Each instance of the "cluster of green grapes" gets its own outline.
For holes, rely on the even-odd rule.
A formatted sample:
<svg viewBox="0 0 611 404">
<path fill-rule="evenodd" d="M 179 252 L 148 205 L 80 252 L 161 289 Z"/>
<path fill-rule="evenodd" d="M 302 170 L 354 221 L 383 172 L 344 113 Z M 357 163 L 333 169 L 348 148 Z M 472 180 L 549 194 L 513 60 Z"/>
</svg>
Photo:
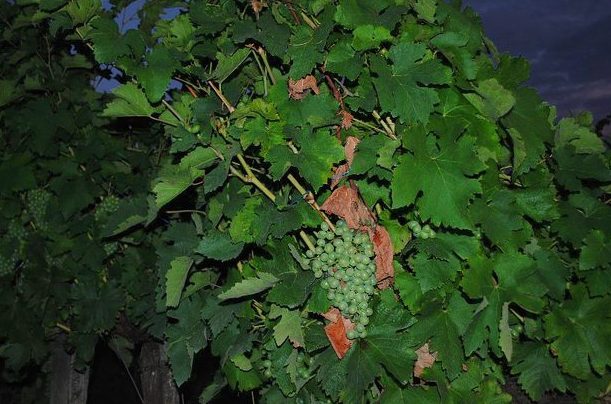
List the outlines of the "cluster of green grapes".
<svg viewBox="0 0 611 404">
<path fill-rule="evenodd" d="M 103 247 L 107 256 L 113 255 L 114 253 L 118 251 L 119 245 L 119 243 L 117 242 L 108 242 L 110 243 L 105 243 Z"/>
<path fill-rule="evenodd" d="M 408 228 L 412 231 L 414 237 L 423 239 L 434 238 L 436 237 L 436 233 L 428 224 L 421 226 L 417 221 L 413 220 L 407 223 Z"/>
<path fill-rule="evenodd" d="M 14 255 L 8 258 L 2 255 L 0 255 L 0 277 L 7 276 L 5 275 L 10 275 L 13 271 L 17 263 L 18 258 Z"/>
<path fill-rule="evenodd" d="M 46 229 L 47 225 L 46 218 L 45 218 L 48 206 L 51 196 L 49 192 L 43 189 L 36 189 L 28 191 L 26 198 L 27 206 L 27 210 L 34 223 L 40 231 Z"/>
<path fill-rule="evenodd" d="M 119 207 L 119 198 L 113 195 L 109 195 L 102 200 L 96 207 L 94 216 L 95 220 L 99 222 L 99 221 L 104 220 L 117 211 Z"/>
<path fill-rule="evenodd" d="M 6 235 L 9 238 L 14 240 L 21 241 L 20 242 L 26 239 L 28 235 L 27 231 L 20 221 L 16 220 L 12 220 L 9 224 Z"/>
<path fill-rule="evenodd" d="M 348 332 L 348 338 L 352 339 L 366 336 L 366 326 L 373 311 L 369 306 L 370 299 L 374 292 L 377 283 L 375 275 L 376 269 L 374 248 L 367 234 L 362 232 L 357 232 L 349 228 L 343 220 L 337 222 L 335 232 L 330 230 L 328 224 L 322 223 L 320 231 L 316 233 L 317 239 L 314 251 L 310 250 L 306 252 L 308 263 L 317 278 L 325 277 L 321 282 L 321 287 L 327 290 L 327 295 L 330 301 L 348 318 L 356 324 L 355 329 Z"/>
</svg>

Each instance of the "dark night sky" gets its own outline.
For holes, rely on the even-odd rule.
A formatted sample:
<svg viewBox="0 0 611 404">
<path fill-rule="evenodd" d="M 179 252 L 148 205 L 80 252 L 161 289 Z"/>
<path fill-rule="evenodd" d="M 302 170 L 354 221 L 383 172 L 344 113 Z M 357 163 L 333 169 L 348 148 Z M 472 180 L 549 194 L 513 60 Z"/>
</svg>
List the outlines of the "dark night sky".
<svg viewBox="0 0 611 404">
<path fill-rule="evenodd" d="M 611 113 L 611 0 L 465 0 L 463 4 L 471 6 L 480 15 L 486 32 L 500 51 L 523 56 L 531 61 L 531 79 L 529 84 L 537 88 L 544 99 L 558 107 L 559 116 L 566 116 L 572 112 L 587 109 L 594 113 L 595 119 L 599 119 Z"/>
</svg>

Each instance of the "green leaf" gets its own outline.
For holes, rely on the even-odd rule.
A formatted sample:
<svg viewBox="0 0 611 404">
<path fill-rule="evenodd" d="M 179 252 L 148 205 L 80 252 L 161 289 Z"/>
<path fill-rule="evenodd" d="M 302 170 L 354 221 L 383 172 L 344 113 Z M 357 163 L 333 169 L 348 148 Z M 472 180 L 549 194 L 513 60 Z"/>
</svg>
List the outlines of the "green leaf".
<svg viewBox="0 0 611 404">
<path fill-rule="evenodd" d="M 468 93 L 464 94 L 465 98 L 481 113 L 485 116 L 493 120 L 497 120 L 508 113 L 515 103 L 515 99 L 510 91 L 506 90 L 496 79 L 488 79 L 479 83 L 475 90 L 477 94 Z"/>
<path fill-rule="evenodd" d="M 378 47 L 381 43 L 392 39 L 390 32 L 387 28 L 381 26 L 367 25 L 360 25 L 353 32 L 353 38 L 352 45 L 355 50 L 360 51 Z"/>
<path fill-rule="evenodd" d="M 189 257 L 184 256 L 182 257 L 178 257 L 172 260 L 170 267 L 166 274 L 166 307 L 177 307 L 180 301 L 181 296 L 188 274 L 190 268 L 194 261 Z"/>
<path fill-rule="evenodd" d="M 472 227 L 467 208 L 470 201 L 476 193 L 481 192 L 481 187 L 478 180 L 471 177 L 486 168 L 473 153 L 473 140 L 465 137 L 453 142 L 445 137 L 436 142 L 435 136 L 427 135 L 424 130 L 420 129 L 409 132 L 406 142 L 406 147 L 414 153 L 400 156 L 398 167 L 393 171 L 392 192 L 393 209 L 416 203 L 423 219 L 431 219 L 436 226 L 441 224 L 454 227 L 468 229 Z M 419 193 L 423 193 L 421 197 L 416 199 Z"/>
<path fill-rule="evenodd" d="M 272 287 L 279 279 L 268 273 L 260 272 L 254 277 L 247 278 L 235 284 L 228 290 L 218 295 L 220 300 L 234 299 L 259 293 Z"/>
<path fill-rule="evenodd" d="M 127 83 L 116 88 L 113 92 L 116 98 L 108 104 L 102 113 L 103 116 L 110 117 L 123 117 L 136 116 L 149 117 L 156 111 L 149 103 L 143 92 L 134 83 Z"/>
<path fill-rule="evenodd" d="M 608 310 L 610 302 L 608 297 L 592 299 L 588 298 L 582 287 L 575 287 L 572 292 L 573 298 L 556 307 L 549 315 L 545 316 L 545 331 L 547 338 L 552 340 L 551 347 L 558 357 L 559 362 L 564 372 L 583 380 L 591 376 L 593 368 L 598 374 L 604 374 L 606 367 L 611 364 L 611 348 L 608 342 L 608 337 L 611 333 L 611 318 Z"/>
<path fill-rule="evenodd" d="M 427 123 L 433 110 L 433 106 L 439 102 L 437 92 L 432 88 L 425 87 L 422 85 L 441 85 L 449 83 L 452 71 L 435 59 L 427 58 L 426 48 L 423 44 L 401 43 L 392 47 L 389 52 L 389 56 L 393 63 L 392 70 L 388 67 L 386 61 L 377 56 L 371 59 L 372 70 L 379 76 L 373 80 L 381 107 L 405 123 Z"/>
<path fill-rule="evenodd" d="M 505 302 L 502 307 L 501 318 L 499 324 L 499 346 L 503 352 L 508 362 L 511 362 L 513 353 L 513 344 L 511 332 L 511 329 L 509 325 L 509 303 Z"/>
<path fill-rule="evenodd" d="M 609 254 L 611 247 L 608 242 L 606 242 L 604 233 L 599 230 L 592 230 L 588 236 L 584 239 L 584 243 L 579 260 L 579 270 L 590 270 L 597 267 L 608 267 L 611 263 L 611 254 Z"/>
<path fill-rule="evenodd" d="M 274 339 L 277 346 L 281 346 L 288 338 L 295 347 L 305 347 L 305 341 L 302 328 L 301 327 L 301 321 L 300 312 L 297 310 L 291 310 L 274 305 L 272 305 L 268 317 L 272 319 L 280 318 L 280 320 L 274 327 Z"/>
<path fill-rule="evenodd" d="M 227 234 L 218 232 L 212 232 L 205 236 L 204 236 L 195 251 L 200 254 L 208 258 L 220 261 L 226 261 L 237 257 L 243 248 L 243 243 L 234 243 Z"/>
<path fill-rule="evenodd" d="M 243 48 L 236 50 L 231 56 L 226 56 L 221 53 L 217 54 L 218 63 L 212 74 L 210 75 L 209 79 L 218 81 L 220 83 L 226 81 L 231 75 L 234 72 L 241 66 L 248 57 L 251 51 L 249 48 Z"/>
<path fill-rule="evenodd" d="M 526 342 L 515 346 L 514 365 L 512 366 L 511 373 L 518 376 L 518 382 L 533 401 L 538 401 L 546 391 L 557 390 L 561 392 L 565 392 L 567 387 L 565 380 L 558 367 L 555 360 L 550 354 L 546 345 L 533 342 Z"/>
<path fill-rule="evenodd" d="M 100 63 L 113 63 L 120 57 L 130 53 L 130 49 L 127 42 L 120 34 L 117 25 L 115 21 L 107 18 L 97 18 L 90 23 L 93 29 L 87 34 L 87 38 L 91 39 L 93 45 L 93 49 L 96 60 Z"/>
<path fill-rule="evenodd" d="M 159 102 L 165 93 L 175 70 L 181 66 L 176 57 L 167 48 L 161 47 L 156 47 L 146 56 L 146 67 L 138 69 L 135 73 L 149 100 L 153 103 Z"/>
</svg>

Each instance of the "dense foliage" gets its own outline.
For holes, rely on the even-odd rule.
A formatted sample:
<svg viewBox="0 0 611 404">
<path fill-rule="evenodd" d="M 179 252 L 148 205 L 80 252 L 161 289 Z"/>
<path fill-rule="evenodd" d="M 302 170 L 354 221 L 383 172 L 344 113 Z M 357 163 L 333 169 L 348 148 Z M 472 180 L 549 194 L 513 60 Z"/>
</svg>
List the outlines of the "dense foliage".
<svg viewBox="0 0 611 404">
<path fill-rule="evenodd" d="M 200 397 L 206 403 L 227 385 L 237 391 L 256 390 L 261 402 L 508 402 L 511 398 L 500 388 L 511 374 L 534 401 L 550 390 L 569 392 L 585 403 L 605 394 L 610 384 L 611 346 L 609 279 L 611 226 L 609 152 L 592 130 L 591 116 L 585 114 L 557 121 L 554 110 L 523 84 L 530 74 L 526 60 L 499 54 L 482 32 L 478 17 L 458 3 L 433 0 L 200 1 L 144 4 L 137 29 L 119 29 L 116 10 L 93 0 L 24 0 L 2 3 L 0 106 L 0 206 L 0 355 L 5 358 L 4 378 L 18 381 L 47 360 L 49 342 L 63 332 L 84 363 L 90 362 L 97 339 L 125 338 L 118 326 L 126 322 L 165 344 L 175 380 L 179 386 L 191 378 L 194 356 L 207 347 L 219 360 L 218 374 Z M 94 90 L 91 83 L 112 73 L 120 82 L 110 97 Z"/>
</svg>

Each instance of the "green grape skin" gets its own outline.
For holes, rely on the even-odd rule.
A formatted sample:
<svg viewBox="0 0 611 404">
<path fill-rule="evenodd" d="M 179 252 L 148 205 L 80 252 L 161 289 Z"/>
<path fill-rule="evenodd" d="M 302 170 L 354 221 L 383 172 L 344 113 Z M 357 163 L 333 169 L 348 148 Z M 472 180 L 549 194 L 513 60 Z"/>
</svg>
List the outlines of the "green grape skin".
<svg viewBox="0 0 611 404">
<path fill-rule="evenodd" d="M 266 368 L 270 368 L 272 364 L 271 360 L 264 360 L 263 362 L 263 366 Z"/>
<path fill-rule="evenodd" d="M 324 222 L 320 224 L 322 225 L 320 226 L 321 230 L 326 231 L 330 230 L 329 229 L 328 223 Z"/>
<path fill-rule="evenodd" d="M 271 369 L 266 369 L 264 372 L 264 376 L 268 378 L 272 377 L 272 373 Z"/>
<path fill-rule="evenodd" d="M 334 250 L 334 248 L 332 244 L 329 243 L 324 246 L 324 251 L 329 254 L 330 252 L 331 254 Z"/>
<path fill-rule="evenodd" d="M 324 239 L 320 238 L 318 240 L 317 238 L 316 244 L 317 246 L 324 247 L 326 243 L 326 241 Z"/>
<path fill-rule="evenodd" d="M 322 277 L 323 276 L 323 272 L 321 271 L 315 271 L 314 274 L 315 278 L 317 278 L 317 279 Z"/>
<path fill-rule="evenodd" d="M 330 287 L 333 288 L 338 288 L 340 284 L 339 285 L 339 281 L 335 278 L 330 278 L 328 281 Z"/>
<path fill-rule="evenodd" d="M 350 305 L 348 309 L 348 311 L 350 314 L 354 314 L 358 311 L 358 307 L 355 305 Z"/>
<path fill-rule="evenodd" d="M 347 302 L 343 301 L 338 304 L 340 311 L 345 312 L 348 308 L 349 307 Z"/>
<path fill-rule="evenodd" d="M 327 298 L 332 301 L 336 299 L 336 293 L 331 290 L 327 293 Z"/>
<path fill-rule="evenodd" d="M 425 232 L 430 234 L 431 229 L 430 225 L 426 224 L 427 225 L 422 226 L 422 230 L 420 231 Z"/>
<path fill-rule="evenodd" d="M 315 249 L 316 256 L 317 255 L 323 254 L 324 250 L 321 246 L 317 246 Z"/>
<path fill-rule="evenodd" d="M 331 262 L 335 262 L 337 259 L 337 253 L 333 251 L 332 252 L 328 252 L 329 261 Z"/>
<path fill-rule="evenodd" d="M 377 284 L 377 280 L 375 278 L 371 278 L 370 280 L 370 284 L 373 286 L 376 286 Z"/>
<path fill-rule="evenodd" d="M 420 233 L 422 229 L 420 225 L 421 224 L 418 224 L 412 228 L 411 229 L 414 234 L 416 234 Z"/>
<path fill-rule="evenodd" d="M 373 314 L 373 310 L 371 308 L 367 308 L 366 313 L 367 316 L 371 316 Z"/>
<path fill-rule="evenodd" d="M 324 289 L 328 289 L 329 287 L 329 283 L 327 279 L 323 279 L 321 282 L 321 287 Z"/>
<path fill-rule="evenodd" d="M 412 230 L 414 230 L 420 224 L 417 221 L 413 220 L 407 223 L 408 228 Z"/>
<path fill-rule="evenodd" d="M 367 336 L 367 332 L 368 331 L 364 330 L 363 331 L 359 333 L 359 337 L 361 338 L 365 338 Z"/>
<path fill-rule="evenodd" d="M 347 332 L 347 335 L 348 339 L 353 339 L 357 338 L 358 334 L 359 333 L 354 330 L 351 330 Z"/>
<path fill-rule="evenodd" d="M 360 319 L 360 324 L 364 325 L 365 326 L 369 324 L 369 318 L 366 316 L 361 316 Z"/>
<path fill-rule="evenodd" d="M 322 263 L 320 259 L 321 258 L 316 258 L 312 260 L 311 265 L 314 270 L 316 270 L 322 268 Z"/>
<path fill-rule="evenodd" d="M 326 235 L 326 240 L 330 242 L 335 239 L 335 234 L 332 232 L 327 232 Z"/>
<path fill-rule="evenodd" d="M 423 231 L 419 233 L 418 237 L 422 239 L 428 239 L 429 237 L 429 233 L 424 231 Z"/>
<path fill-rule="evenodd" d="M 362 333 L 364 330 L 365 332 L 365 326 L 362 324 L 357 324 L 356 329 L 357 332 Z"/>
<path fill-rule="evenodd" d="M 328 253 L 324 252 L 320 254 L 320 257 L 319 257 L 322 262 L 327 262 L 329 260 L 329 256 Z"/>
<path fill-rule="evenodd" d="M 332 241 L 333 246 L 337 248 L 337 247 L 342 246 L 343 246 L 344 242 L 340 239 L 337 238 Z"/>
<path fill-rule="evenodd" d="M 306 256 L 309 258 L 313 258 L 314 256 L 314 251 L 308 249 L 306 252 Z"/>
</svg>

